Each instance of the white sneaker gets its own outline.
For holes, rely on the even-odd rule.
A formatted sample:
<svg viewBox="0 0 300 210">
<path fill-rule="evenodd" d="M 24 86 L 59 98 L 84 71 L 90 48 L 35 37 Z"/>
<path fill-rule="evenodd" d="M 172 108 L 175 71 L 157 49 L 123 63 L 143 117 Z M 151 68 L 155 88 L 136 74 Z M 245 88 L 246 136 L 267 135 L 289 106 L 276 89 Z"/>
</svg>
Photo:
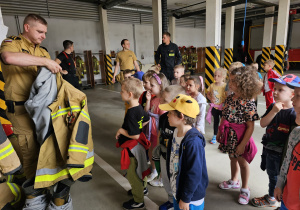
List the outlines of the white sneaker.
<svg viewBox="0 0 300 210">
<path fill-rule="evenodd" d="M 147 181 L 148 182 L 150 182 L 155 179 L 158 175 L 157 171 L 155 169 L 155 172 L 152 172 L 149 176 L 148 174 Z"/>
<path fill-rule="evenodd" d="M 164 186 L 161 179 L 155 179 L 151 181 L 148 183 L 152 186 L 157 187 L 163 187 Z"/>
</svg>

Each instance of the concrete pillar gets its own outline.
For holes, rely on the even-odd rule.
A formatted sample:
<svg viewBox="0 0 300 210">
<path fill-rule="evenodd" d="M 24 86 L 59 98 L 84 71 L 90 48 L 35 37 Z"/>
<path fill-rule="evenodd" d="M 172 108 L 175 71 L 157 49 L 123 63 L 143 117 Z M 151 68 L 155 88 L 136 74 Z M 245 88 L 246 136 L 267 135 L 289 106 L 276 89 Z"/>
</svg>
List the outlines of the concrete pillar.
<svg viewBox="0 0 300 210">
<path fill-rule="evenodd" d="M 289 15 L 290 4 L 290 0 L 279 0 L 278 18 L 277 23 L 276 41 L 275 52 L 275 64 L 274 69 L 277 71 L 281 74 L 283 74 L 284 55 L 287 38 L 288 23 Z"/>
<path fill-rule="evenodd" d="M 214 75 L 215 69 L 220 68 L 220 57 L 221 35 L 221 14 L 222 0 L 208 0 L 210 1 L 206 1 L 206 47 L 205 51 L 206 55 L 205 64 L 205 86 L 206 90 L 208 88 L 210 84 L 214 82 Z"/>
<path fill-rule="evenodd" d="M 100 6 L 99 7 L 100 28 L 100 32 L 101 44 L 103 46 L 103 50 L 104 50 L 106 54 L 110 54 L 110 44 L 108 30 L 107 12 L 107 11 Z"/>
<path fill-rule="evenodd" d="M 225 42 L 224 61 L 224 65 L 227 70 L 228 70 L 230 65 L 233 61 L 233 50 L 234 26 L 235 8 L 233 5 L 232 7 L 230 7 L 226 8 L 225 33 Z"/>
<path fill-rule="evenodd" d="M 100 36 L 102 49 L 104 50 L 105 71 L 105 82 L 107 85 L 111 85 L 112 83 L 113 74 L 112 69 L 112 64 L 110 52 L 110 44 L 108 30 L 107 11 L 100 6 L 99 7 L 100 28 Z"/>
<path fill-rule="evenodd" d="M 175 17 L 171 16 L 169 18 L 169 30 L 168 30 L 171 35 L 171 39 L 174 44 L 176 42 L 175 39 L 176 41 L 175 37 L 176 39 L 175 34 L 175 26 L 176 28 L 175 23 L 176 20 Z"/>
<path fill-rule="evenodd" d="M 2 43 L 2 42 L 6 37 L 8 31 L 8 27 L 4 25 L 2 14 L 1 10 L 1 6 L 0 9 L 0 43 Z"/>
<path fill-rule="evenodd" d="M 268 17 L 270 18 L 265 18 L 264 23 L 263 43 L 262 50 L 262 55 L 259 68 L 260 68 L 260 71 L 264 72 L 263 68 L 263 65 L 265 61 L 270 59 L 271 49 L 272 43 L 273 27 L 274 21 L 274 17 Z M 265 13 L 268 14 L 274 13 L 275 9 L 275 7 L 273 6 L 271 7 L 266 8 Z"/>
<path fill-rule="evenodd" d="M 157 50 L 158 46 L 162 43 L 162 15 L 161 0 L 152 0 L 152 4 L 153 24 L 153 28 L 154 46 L 154 50 Z"/>
</svg>

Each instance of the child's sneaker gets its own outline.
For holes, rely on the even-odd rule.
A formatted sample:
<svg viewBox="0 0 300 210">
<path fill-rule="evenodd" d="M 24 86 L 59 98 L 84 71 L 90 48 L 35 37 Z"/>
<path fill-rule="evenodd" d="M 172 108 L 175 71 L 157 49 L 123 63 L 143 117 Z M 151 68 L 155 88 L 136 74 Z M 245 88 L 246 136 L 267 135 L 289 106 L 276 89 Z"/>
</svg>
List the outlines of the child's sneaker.
<svg viewBox="0 0 300 210">
<path fill-rule="evenodd" d="M 236 182 L 235 182 L 230 179 L 231 180 L 225 181 L 219 184 L 219 188 L 226 190 L 227 189 L 239 189 L 240 187 L 239 180 Z"/>
<path fill-rule="evenodd" d="M 154 172 L 153 170 L 149 176 L 148 174 L 147 181 L 148 182 L 150 182 L 155 179 L 158 175 L 157 171 L 155 169 Z"/>
<path fill-rule="evenodd" d="M 163 187 L 163 184 L 161 179 L 155 179 L 150 182 L 148 183 L 152 186 L 157 187 Z"/>
<path fill-rule="evenodd" d="M 123 207 L 125 210 L 138 209 L 145 209 L 145 207 L 144 203 L 138 203 L 133 200 L 135 199 L 132 199 L 128 201 L 123 203 Z"/>
<path fill-rule="evenodd" d="M 216 142 L 216 136 L 215 134 L 210 142 L 212 144 L 216 144 L 217 140 Z"/>
<path fill-rule="evenodd" d="M 170 201 L 165 202 L 167 203 L 162 204 L 159 208 L 159 210 L 173 210 L 174 208 L 173 202 L 172 204 Z"/>
<path fill-rule="evenodd" d="M 274 197 L 273 199 L 267 194 L 262 197 L 259 197 L 251 199 L 251 202 L 253 206 L 258 207 L 277 207 L 278 205 L 278 203 Z"/>
<path fill-rule="evenodd" d="M 241 188 L 239 197 L 238 202 L 243 205 L 247 205 L 249 203 L 250 195 L 250 189 L 242 189 Z"/>
<path fill-rule="evenodd" d="M 147 187 L 145 187 L 143 191 L 144 192 L 144 196 L 147 196 L 149 194 L 148 191 Z M 134 195 L 132 194 L 132 190 L 131 189 L 127 191 L 127 194 L 130 196 Z"/>
</svg>

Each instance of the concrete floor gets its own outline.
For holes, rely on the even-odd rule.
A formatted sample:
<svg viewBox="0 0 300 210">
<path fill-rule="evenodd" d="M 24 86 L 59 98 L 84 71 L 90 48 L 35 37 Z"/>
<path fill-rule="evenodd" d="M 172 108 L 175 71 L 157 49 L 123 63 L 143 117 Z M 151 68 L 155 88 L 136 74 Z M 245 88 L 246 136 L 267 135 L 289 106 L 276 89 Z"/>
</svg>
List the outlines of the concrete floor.
<svg viewBox="0 0 300 210">
<path fill-rule="evenodd" d="M 124 116 L 124 105 L 119 94 L 120 88 L 119 83 L 112 86 L 99 85 L 93 89 L 85 90 L 88 100 L 88 107 L 92 122 L 94 144 L 96 156 L 93 171 L 93 178 L 90 182 L 84 183 L 77 182 L 72 188 L 71 193 L 75 210 L 85 209 L 86 210 L 115 210 L 122 209 L 122 203 L 130 199 L 126 191 L 131 188 L 126 179 L 122 176 L 125 172 L 120 170 L 120 155 L 121 149 L 115 148 L 115 134 L 122 124 Z M 207 145 L 205 148 L 209 179 L 209 185 L 206 192 L 205 203 L 205 209 L 212 210 L 225 209 L 223 210 L 256 209 L 251 204 L 244 206 L 240 205 L 237 201 L 239 194 L 239 190 L 232 190 L 224 191 L 218 188 L 219 183 L 230 178 L 230 170 L 229 159 L 227 155 L 219 152 L 216 145 L 209 144 L 209 140 L 212 136 L 212 125 L 206 124 L 206 132 L 205 137 L 207 141 Z M 256 157 L 250 165 L 251 171 L 249 185 L 251 189 L 251 198 L 264 195 L 268 192 L 268 179 L 267 174 L 260 169 L 260 157 L 262 149 L 261 139 L 264 132 L 257 121 L 255 124 L 255 129 L 253 134 L 258 150 Z M 158 206 L 167 201 L 167 195 L 164 188 L 148 186 L 149 194 L 145 199 L 146 207 L 149 210 L 157 210 Z M 265 105 L 264 98 L 261 94 L 258 98 L 258 110 L 260 117 L 265 111 Z M 275 208 L 265 208 L 269 210 Z"/>
</svg>

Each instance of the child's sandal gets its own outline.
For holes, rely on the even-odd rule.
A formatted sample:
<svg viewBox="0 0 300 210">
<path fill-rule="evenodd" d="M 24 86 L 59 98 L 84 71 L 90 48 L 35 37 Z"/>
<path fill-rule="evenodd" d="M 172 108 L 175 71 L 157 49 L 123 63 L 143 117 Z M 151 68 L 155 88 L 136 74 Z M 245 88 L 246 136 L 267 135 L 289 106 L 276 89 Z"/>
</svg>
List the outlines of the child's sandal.
<svg viewBox="0 0 300 210">
<path fill-rule="evenodd" d="M 278 205 L 278 201 L 277 203 L 276 199 L 271 199 L 267 194 L 262 197 L 254 198 L 251 200 L 252 205 L 256 207 L 277 207 Z"/>
<path fill-rule="evenodd" d="M 241 190 L 239 197 L 238 202 L 243 205 L 247 205 L 249 203 L 250 193 L 250 189 L 248 192 L 244 192 Z"/>
</svg>

